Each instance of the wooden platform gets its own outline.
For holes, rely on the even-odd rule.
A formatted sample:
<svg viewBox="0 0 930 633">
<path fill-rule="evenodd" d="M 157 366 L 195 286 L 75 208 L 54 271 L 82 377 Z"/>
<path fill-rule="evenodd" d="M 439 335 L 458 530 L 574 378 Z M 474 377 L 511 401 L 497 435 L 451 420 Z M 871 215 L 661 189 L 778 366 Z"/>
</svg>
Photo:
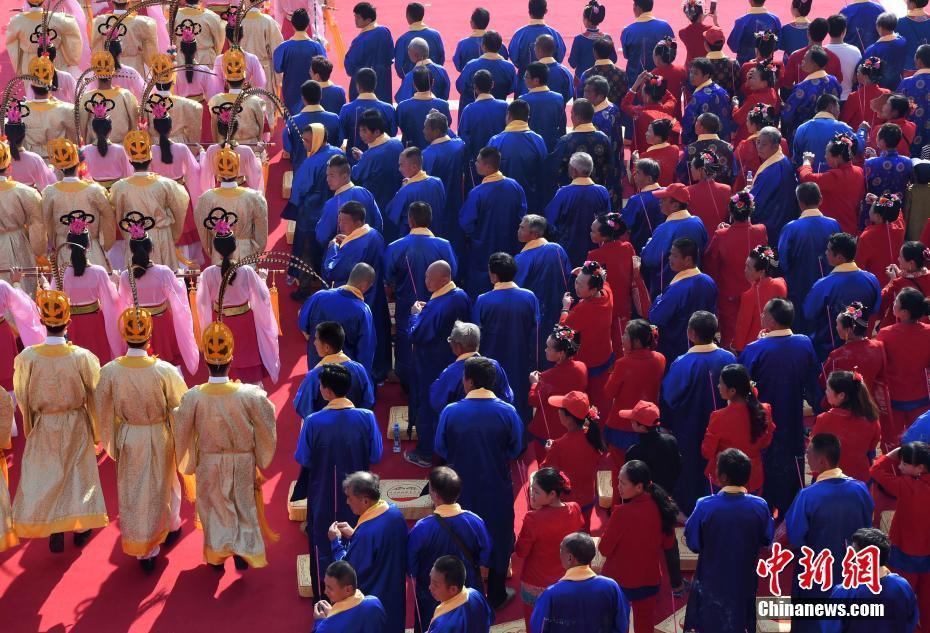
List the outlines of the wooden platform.
<svg viewBox="0 0 930 633">
<path fill-rule="evenodd" d="M 403 441 L 413 441 L 419 439 L 415 427 L 412 434 L 408 439 L 407 431 L 409 426 L 408 413 L 408 406 L 395 406 L 390 408 L 389 416 L 389 420 L 387 425 L 386 434 L 387 439 L 393 441 L 394 439 L 394 427 L 395 423 L 399 424 L 401 439 Z"/>
<path fill-rule="evenodd" d="M 309 554 L 298 555 L 296 559 L 297 579 L 298 593 L 300 597 L 307 598 L 313 598 L 314 594 L 312 582 L 311 569 L 311 558 Z"/>
<path fill-rule="evenodd" d="M 286 240 L 287 244 L 293 244 L 296 227 L 296 221 L 288 220 L 287 223 L 286 236 Z"/>
<path fill-rule="evenodd" d="M 307 503 L 306 499 L 295 501 L 290 500 L 297 483 L 296 481 L 292 481 L 289 486 L 287 500 L 287 511 L 289 520 L 296 522 L 301 522 L 306 520 L 307 514 Z"/>
<path fill-rule="evenodd" d="M 597 493 L 599 506 L 604 509 L 612 508 L 613 502 L 612 472 L 608 471 L 598 471 L 596 480 L 597 484 Z"/>
<path fill-rule="evenodd" d="M 591 537 L 595 545 L 595 556 L 590 565 L 593 571 L 601 575 L 606 559 L 600 552 L 598 548 L 601 538 L 599 537 Z"/>
<path fill-rule="evenodd" d="M 380 487 L 382 496 L 387 500 L 396 504 L 406 519 L 415 521 L 425 517 L 433 512 L 433 505 L 429 496 L 420 494 L 427 484 L 427 480 L 409 479 L 398 479 L 394 480 L 381 480 Z"/>
<path fill-rule="evenodd" d="M 292 191 L 293 175 L 293 171 L 286 171 L 283 176 L 282 181 L 282 196 L 285 200 L 289 200 Z"/>
<path fill-rule="evenodd" d="M 654 633 L 684 633 L 684 620 L 686 611 L 686 607 L 682 607 L 671 615 L 654 626 Z"/>
<path fill-rule="evenodd" d="M 676 527 L 675 530 L 677 539 L 680 558 L 680 569 L 683 571 L 693 571 L 697 568 L 698 555 L 688 548 L 685 540 L 684 527 Z"/>
</svg>

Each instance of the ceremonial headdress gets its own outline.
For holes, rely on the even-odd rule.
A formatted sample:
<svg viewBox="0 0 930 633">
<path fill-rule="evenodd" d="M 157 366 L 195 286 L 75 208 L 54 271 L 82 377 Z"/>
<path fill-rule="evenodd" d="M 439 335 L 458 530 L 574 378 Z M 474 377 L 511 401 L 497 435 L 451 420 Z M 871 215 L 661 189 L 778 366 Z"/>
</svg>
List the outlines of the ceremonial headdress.
<svg viewBox="0 0 930 633">
<path fill-rule="evenodd" d="M 10 151 L 9 146 L 6 142 L 0 141 L 0 170 L 4 170 L 8 168 L 11 164 L 12 158 Z"/>
<path fill-rule="evenodd" d="M 55 69 L 51 59 L 47 56 L 44 55 L 33 58 L 28 65 L 28 74 L 33 75 L 38 78 L 45 87 L 49 86 L 53 83 L 55 75 Z"/>
<path fill-rule="evenodd" d="M 236 48 L 231 48 L 222 55 L 222 65 L 224 76 L 227 81 L 244 81 L 246 74 L 246 59 L 244 53 L 240 50 Z"/>
<path fill-rule="evenodd" d="M 139 306 L 135 275 L 131 270 L 127 276 L 132 294 L 133 306 L 123 311 L 118 319 L 118 328 L 121 336 L 128 344 L 141 344 L 150 340 L 153 332 L 153 319 L 150 311 Z"/>
<path fill-rule="evenodd" d="M 155 226 L 155 219 L 137 211 L 128 211 L 119 222 L 119 228 L 129 234 L 131 240 L 143 240 L 148 239 L 147 231 Z"/>
<path fill-rule="evenodd" d="M 93 118 L 98 119 L 108 118 L 110 113 L 116 106 L 115 101 L 104 96 L 103 92 L 94 92 L 84 103 L 84 108 Z"/>
<path fill-rule="evenodd" d="M 174 61 L 170 55 L 163 53 L 158 53 L 150 61 L 149 67 L 155 78 L 155 83 L 162 84 L 174 83 L 175 78 Z"/>
<path fill-rule="evenodd" d="M 213 365 L 224 365 L 230 363 L 233 357 L 234 345 L 234 339 L 233 334 L 229 327 L 221 322 L 216 321 L 209 324 L 205 329 L 202 336 L 202 345 L 204 358 L 207 363 Z"/>
<path fill-rule="evenodd" d="M 151 148 L 151 140 L 147 132 L 140 130 L 133 130 L 126 133 L 123 143 L 124 148 L 129 156 L 130 162 L 140 163 L 150 161 L 152 157 Z"/>
<path fill-rule="evenodd" d="M 116 71 L 115 60 L 112 54 L 108 51 L 98 51 L 91 54 L 91 68 L 98 79 L 110 79 L 115 75 Z"/>
<path fill-rule="evenodd" d="M 240 158 L 237 152 L 233 148 L 228 145 L 224 144 L 220 150 L 213 157 L 213 165 L 215 173 L 222 179 L 233 179 L 238 178 L 240 171 Z"/>
<path fill-rule="evenodd" d="M 216 237 L 228 237 L 233 235 L 232 228 L 238 221 L 238 215 L 232 211 L 228 211 L 221 207 L 213 207 L 203 222 L 203 226 L 214 233 Z"/>
<path fill-rule="evenodd" d="M 73 210 L 59 219 L 59 222 L 69 227 L 69 235 L 80 235 L 89 233 L 87 227 L 95 222 L 95 216 L 82 210 Z"/>
<path fill-rule="evenodd" d="M 39 289 L 36 293 L 36 303 L 39 309 L 40 316 L 40 320 L 45 326 L 55 328 L 64 326 L 69 323 L 71 311 L 70 302 L 67 296 L 64 292 L 57 290 Z"/>
<path fill-rule="evenodd" d="M 145 110 L 151 115 L 153 119 L 161 119 L 170 118 L 170 111 L 173 107 L 174 103 L 170 96 L 164 96 L 156 93 L 150 95 L 145 104 Z"/>
<path fill-rule="evenodd" d="M 14 98 L 12 98 L 8 103 L 6 114 L 6 119 L 5 124 L 10 125 L 25 125 L 24 119 L 29 116 L 31 111 L 24 101 Z"/>
<path fill-rule="evenodd" d="M 47 145 L 47 150 L 48 156 L 52 164 L 55 168 L 63 170 L 75 167 L 80 163 L 80 157 L 78 147 L 75 143 L 65 138 L 57 138 L 49 141 Z"/>
</svg>

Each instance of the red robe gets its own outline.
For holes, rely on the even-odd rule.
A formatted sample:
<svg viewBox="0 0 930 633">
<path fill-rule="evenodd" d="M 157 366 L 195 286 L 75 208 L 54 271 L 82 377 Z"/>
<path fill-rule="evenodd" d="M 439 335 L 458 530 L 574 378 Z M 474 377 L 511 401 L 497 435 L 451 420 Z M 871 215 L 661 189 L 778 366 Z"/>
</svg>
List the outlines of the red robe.
<svg viewBox="0 0 930 633">
<path fill-rule="evenodd" d="M 891 281 L 883 288 L 881 298 L 881 313 L 879 319 L 880 328 L 892 325 L 896 322 L 893 312 L 893 303 L 895 298 L 900 291 L 908 286 L 919 290 L 926 296 L 930 295 L 930 273 L 925 273 L 912 276 L 901 276 Z M 885 274 L 878 279 L 886 278 Z"/>
<path fill-rule="evenodd" d="M 841 111 L 840 119 L 856 130 L 863 121 L 868 122 L 872 129 L 879 126 L 884 122 L 871 106 L 871 101 L 891 91 L 876 84 L 860 85 L 858 90 L 851 92 Z"/>
<path fill-rule="evenodd" d="M 529 432 L 536 437 L 545 440 L 559 438 L 566 432 L 559 420 L 558 409 L 548 404 L 548 397 L 554 395 L 564 395 L 572 391 L 580 391 L 585 392 L 587 388 L 587 369 L 584 364 L 572 359 L 570 359 L 540 373 L 539 382 L 530 386 L 529 397 L 529 405 L 535 408 L 535 414 L 528 427 Z"/>
<path fill-rule="evenodd" d="M 903 475 L 895 470 L 900 461 L 883 455 L 878 457 L 871 469 L 871 476 L 887 493 L 897 498 L 896 510 L 889 533 L 891 543 L 910 556 L 930 556 L 930 532 L 927 528 L 930 505 L 930 475 L 925 474 L 918 478 Z"/>
<path fill-rule="evenodd" d="M 784 279 L 764 277 L 757 283 L 752 285 L 740 295 L 738 312 L 731 345 L 733 350 L 740 352 L 750 343 L 756 340 L 761 330 L 761 314 L 767 302 L 774 298 L 787 298 L 787 286 Z"/>
<path fill-rule="evenodd" d="M 744 189 L 746 185 L 746 175 L 747 171 L 752 171 L 755 176 L 762 162 L 759 158 L 755 143 L 756 134 L 744 139 L 737 145 L 734 153 L 736 165 L 736 171 L 734 178 L 733 191 L 740 191 Z M 790 153 L 786 139 L 782 138 L 781 147 L 782 152 L 786 157 L 790 157 Z"/>
<path fill-rule="evenodd" d="M 867 483 L 869 482 L 870 454 L 874 455 L 881 438 L 881 432 L 879 421 L 854 416 L 850 410 L 839 408 L 831 408 L 830 410 L 817 416 L 810 436 L 820 433 L 829 433 L 838 437 L 842 447 L 839 466 L 845 474 Z"/>
<path fill-rule="evenodd" d="M 796 84 L 804 80 L 806 75 L 801 71 L 801 63 L 803 58 L 810 46 L 806 46 L 791 54 L 785 63 L 785 71 L 781 78 L 780 87 L 789 89 L 793 88 Z M 827 73 L 834 76 L 840 84 L 843 80 L 843 76 L 841 63 L 837 55 L 828 49 L 824 49 L 827 53 L 829 58 L 827 64 L 824 69 Z"/>
<path fill-rule="evenodd" d="M 660 103 L 654 103 L 646 105 L 636 104 L 635 100 L 637 96 L 634 92 L 630 91 L 624 97 L 620 105 L 621 110 L 633 119 L 634 126 L 633 143 L 632 150 L 641 152 L 650 146 L 645 139 L 645 132 L 652 121 L 661 118 L 677 119 L 681 117 L 677 112 L 677 103 L 671 93 L 667 91 Z"/>
<path fill-rule="evenodd" d="M 659 585 L 664 564 L 664 545 L 666 537 L 661 528 L 661 518 L 658 507 L 652 497 L 645 493 L 614 507 L 598 547 L 599 551 L 606 559 L 602 574 L 613 579 L 622 587 L 633 588 Z"/>
<path fill-rule="evenodd" d="M 681 150 L 679 146 L 666 143 L 650 146 L 644 151 L 640 153 L 640 159 L 651 159 L 659 163 L 660 169 L 660 173 L 658 184 L 662 187 L 666 187 L 675 181 L 676 177 L 675 172 L 681 157 Z"/>
<path fill-rule="evenodd" d="M 800 182 L 814 182 L 819 186 L 824 200 L 822 207 L 823 214 L 836 220 L 843 231 L 854 236 L 860 232 L 858 228 L 861 204 L 866 194 L 866 189 L 863 168 L 848 163 L 836 168 L 820 173 L 815 173 L 809 165 L 802 165 L 798 171 Z"/>
<path fill-rule="evenodd" d="M 886 268 L 893 263 L 897 263 L 900 250 L 904 240 L 904 226 L 900 215 L 893 223 L 872 224 L 866 227 L 857 240 L 856 263 L 862 269 L 872 273 L 880 280 L 887 278 Z"/>
<path fill-rule="evenodd" d="M 593 505 L 596 495 L 596 474 L 598 467 L 600 455 L 587 440 L 585 432 L 580 430 L 574 432 L 566 433 L 554 442 L 539 467 L 549 466 L 565 473 L 572 482 L 572 492 L 563 498 L 564 501 L 573 501 L 584 507 Z"/>
<path fill-rule="evenodd" d="M 734 144 L 738 144 L 750 135 L 746 125 L 748 115 L 751 109 L 755 107 L 758 103 L 764 103 L 775 107 L 776 115 L 780 113 L 781 103 L 780 97 L 774 88 L 767 88 L 760 91 L 750 93 L 745 96 L 740 107 L 734 108 L 733 115 L 734 124 L 738 126 L 736 134 L 734 138 Z"/>
<path fill-rule="evenodd" d="M 916 124 L 904 118 L 886 120 L 878 119 L 878 124 L 869 130 L 867 145 L 878 151 L 877 140 L 878 131 L 883 123 L 892 123 L 897 125 L 901 128 L 902 134 L 901 140 L 896 148 L 899 154 L 906 157 L 910 155 L 910 148 L 916 133 Z"/>
<path fill-rule="evenodd" d="M 753 442 L 751 439 L 748 407 L 745 403 L 731 404 L 712 413 L 701 445 L 701 454 L 708 462 L 705 472 L 706 476 L 719 486 L 715 479 L 716 471 L 716 458 L 719 453 L 730 448 L 737 448 L 747 455 L 752 463 L 751 475 L 746 487 L 751 492 L 760 491 L 764 481 L 764 469 L 762 459 L 762 453 L 771 443 L 774 431 L 770 404 L 762 403 L 768 423 L 762 435 Z"/>
<path fill-rule="evenodd" d="M 862 376 L 865 384 L 876 400 L 882 399 L 882 395 L 877 395 L 878 390 L 884 389 L 881 383 L 885 380 L 886 362 L 886 355 L 883 343 L 878 340 L 869 338 L 860 340 L 851 340 L 831 351 L 823 365 L 823 371 L 820 378 L 821 386 L 825 388 L 827 376 L 836 371 L 858 371 Z"/>
<path fill-rule="evenodd" d="M 514 547 L 515 555 L 525 559 L 523 567 L 522 580 L 531 585 L 544 587 L 557 581 L 564 572 L 559 560 L 559 545 L 566 535 L 584 529 L 585 523 L 578 503 L 567 503 L 561 507 L 546 506 L 537 510 L 531 510 L 525 515 L 522 527 Z"/>
<path fill-rule="evenodd" d="M 926 402 L 930 393 L 928 382 L 928 368 L 930 368 L 930 325 L 922 323 L 900 323 L 878 330 L 877 339 L 884 342 L 887 358 L 894 360 L 887 365 L 886 374 L 891 403 L 891 430 L 884 438 L 885 445 L 897 446 L 901 435 L 918 416 L 928 409 Z"/>
<path fill-rule="evenodd" d="M 658 66 L 653 69 L 652 73 L 663 77 L 666 81 L 667 92 L 672 96 L 675 102 L 675 107 L 673 111 L 676 118 L 681 118 L 682 114 L 681 102 L 685 92 L 690 90 L 688 71 L 684 66 L 674 65 Z"/>
<path fill-rule="evenodd" d="M 633 270 L 633 258 L 636 254 L 634 247 L 627 241 L 606 242 L 588 253 L 587 259 L 600 262 L 606 266 L 608 283 L 613 297 L 613 317 L 611 323 L 611 339 L 613 349 L 619 353 L 622 348 L 621 336 L 626 325 L 631 318 L 633 308 L 636 308 L 638 314 L 647 314 L 650 306 L 650 298 L 642 278 Z"/>
<path fill-rule="evenodd" d="M 608 363 L 613 356 L 612 335 L 613 309 L 613 297 L 609 283 L 604 286 L 602 296 L 578 301 L 570 312 L 561 314 L 560 323 L 573 329 L 581 335 L 581 341 L 575 359 L 585 364 L 588 371 L 588 394 L 592 403 L 599 409 L 604 409 L 605 405 L 603 390 L 608 377 L 609 368 Z"/>
<path fill-rule="evenodd" d="M 695 22 L 691 22 L 685 27 L 678 31 L 679 40 L 685 47 L 686 56 L 684 65 L 686 69 L 690 67 L 692 60 L 697 57 L 703 57 L 706 53 L 704 34 L 707 30 L 711 28 L 711 24 L 705 24 L 702 19 Z"/>
<path fill-rule="evenodd" d="M 757 66 L 759 62 L 764 61 L 763 59 L 756 58 L 742 64 L 740 71 L 741 85 L 745 86 L 748 79 L 748 75 L 749 71 Z M 776 72 L 776 81 L 778 82 L 784 76 L 785 70 L 784 63 L 773 59 L 768 60 L 770 64 L 775 66 Z"/>
<path fill-rule="evenodd" d="M 729 216 L 729 202 L 732 188 L 728 185 L 711 180 L 703 180 L 687 187 L 690 195 L 689 210 L 692 214 L 698 216 L 703 222 L 707 235 L 713 235 L 721 222 L 726 222 Z"/>
<path fill-rule="evenodd" d="M 606 427 L 626 431 L 633 431 L 630 420 L 619 417 L 619 411 L 632 409 L 639 400 L 658 403 L 659 392 L 666 365 L 666 359 L 662 354 L 650 349 L 637 349 L 626 353 L 616 361 L 605 387 L 605 398 L 612 402 L 606 420 Z"/>
</svg>

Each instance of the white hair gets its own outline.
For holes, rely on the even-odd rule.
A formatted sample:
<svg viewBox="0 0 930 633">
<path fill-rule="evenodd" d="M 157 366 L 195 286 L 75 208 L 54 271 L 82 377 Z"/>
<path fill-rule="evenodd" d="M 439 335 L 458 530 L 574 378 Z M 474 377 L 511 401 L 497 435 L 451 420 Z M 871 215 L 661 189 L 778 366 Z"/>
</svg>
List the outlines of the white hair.
<svg viewBox="0 0 930 633">
<path fill-rule="evenodd" d="M 425 39 L 418 37 L 411 40 L 407 48 L 408 52 L 413 52 L 421 59 L 428 59 L 430 54 L 429 45 Z"/>
<path fill-rule="evenodd" d="M 478 351 L 480 344 L 480 329 L 476 324 L 460 321 L 456 321 L 453 327 L 450 337 L 451 342 L 460 346 L 469 351 Z"/>
<path fill-rule="evenodd" d="M 576 152 L 570 157 L 569 166 L 574 169 L 585 177 L 590 176 L 594 168 L 593 158 L 587 153 L 583 152 Z"/>
</svg>

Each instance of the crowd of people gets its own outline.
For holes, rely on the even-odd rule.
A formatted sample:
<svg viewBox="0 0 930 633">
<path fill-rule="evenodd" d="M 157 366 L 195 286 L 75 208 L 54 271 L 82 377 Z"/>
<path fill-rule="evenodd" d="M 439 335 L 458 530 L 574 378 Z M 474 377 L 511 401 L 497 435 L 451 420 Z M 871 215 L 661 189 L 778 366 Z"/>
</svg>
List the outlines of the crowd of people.
<svg viewBox="0 0 930 633">
<path fill-rule="evenodd" d="M 122 549 L 149 573 L 180 534 L 182 496 L 195 500 L 205 562 L 220 571 L 229 557 L 240 571 L 266 565 L 265 541 L 277 539 L 266 522 L 261 483 L 277 448 L 276 411 L 264 391 L 281 373 L 277 295 L 265 278 L 282 261 L 307 345 L 306 369 L 292 404 L 301 420 L 291 502 L 305 500 L 316 632 L 402 633 L 408 620 L 408 578 L 415 631 L 483 633 L 518 594 L 528 632 L 653 633 L 664 576 L 684 610 L 684 630 L 711 633 L 755 632 L 758 582 L 770 548 L 818 557 L 822 575 L 840 580 L 856 552 L 875 552 L 878 590 L 791 582 L 793 600 L 858 599 L 883 604 L 880 620 L 796 619 L 792 631 L 930 631 L 930 323 L 930 85 L 929 0 L 910 0 L 902 18 L 869 0 L 852 2 L 835 15 L 812 17 L 813 0 L 790 0 L 792 22 L 784 24 L 756 0 L 725 34 L 712 1 L 685 0 L 686 26 L 676 34 L 648 0 L 632 0 L 632 21 L 615 37 L 601 29 L 608 10 L 597 0 L 582 6 L 583 31 L 569 43 L 546 20 L 547 0 L 528 0 L 528 22 L 505 43 L 486 8 L 476 8 L 450 60 L 458 74 L 450 77 L 442 34 L 426 25 L 424 4 L 406 5 L 407 31 L 395 40 L 369 1 L 351 8 L 358 32 L 341 60 L 350 82 L 337 86 L 323 38 L 323 6 L 181 3 L 146 7 L 29 0 L 7 29 L 7 51 L 16 73 L 0 106 L 0 308 L 0 385 L 0 447 L 19 435 L 13 409 L 20 411 L 24 444 L 15 494 L 0 486 L 0 552 L 27 538 L 48 538 L 51 552 L 63 552 L 67 531 L 80 548 L 108 521 L 96 462 L 100 451 L 115 460 Z M 424 474 L 434 511 L 411 527 L 379 485 L 384 431 L 372 412 L 384 381 L 399 383 L 408 401 L 404 460 Z M 265 162 L 277 133 L 293 174 L 284 210 L 268 209 Z M 269 216 L 290 222 L 291 253 L 268 252 Z M 679 533 L 699 558 L 693 579 L 682 577 Z M 592 518 L 606 495 L 607 523 L 594 531 Z M 203 357 L 210 379 L 188 389 Z M 522 489 L 530 511 L 515 517 Z M 507 586 L 515 558 L 519 591 Z M 882 533 L 881 512 L 896 510 Z"/>
</svg>

